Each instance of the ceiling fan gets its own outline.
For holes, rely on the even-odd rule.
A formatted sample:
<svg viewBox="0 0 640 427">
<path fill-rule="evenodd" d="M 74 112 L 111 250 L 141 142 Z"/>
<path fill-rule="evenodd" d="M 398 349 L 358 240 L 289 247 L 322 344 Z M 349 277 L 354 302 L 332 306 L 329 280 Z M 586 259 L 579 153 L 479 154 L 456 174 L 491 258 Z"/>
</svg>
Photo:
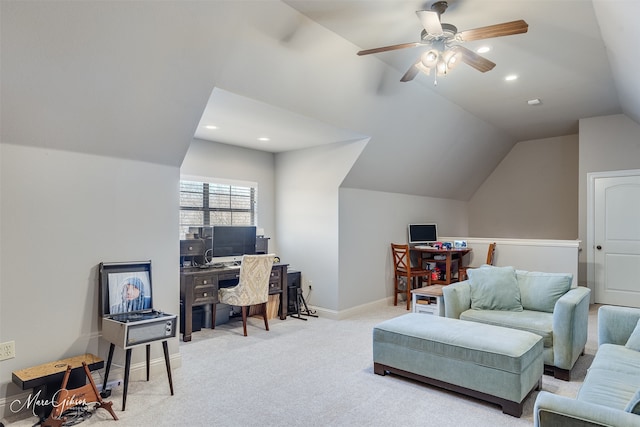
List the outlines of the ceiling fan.
<svg viewBox="0 0 640 427">
<path fill-rule="evenodd" d="M 441 22 L 441 16 L 446 10 L 448 6 L 447 1 L 438 1 L 433 3 L 430 10 L 421 10 L 416 12 L 424 28 L 421 33 L 421 40 L 417 42 L 406 43 L 358 51 L 359 56 L 407 48 L 422 46 L 430 46 L 429 50 L 423 53 L 404 75 L 401 79 L 402 83 L 413 80 L 420 70 L 428 76 L 433 68 L 437 76 L 445 76 L 460 62 L 464 62 L 479 71 L 484 73 L 494 68 L 496 64 L 459 44 L 465 42 L 524 33 L 528 32 L 528 25 L 523 19 L 459 32 L 454 25 Z M 438 84 L 436 79 L 433 84 Z"/>
</svg>

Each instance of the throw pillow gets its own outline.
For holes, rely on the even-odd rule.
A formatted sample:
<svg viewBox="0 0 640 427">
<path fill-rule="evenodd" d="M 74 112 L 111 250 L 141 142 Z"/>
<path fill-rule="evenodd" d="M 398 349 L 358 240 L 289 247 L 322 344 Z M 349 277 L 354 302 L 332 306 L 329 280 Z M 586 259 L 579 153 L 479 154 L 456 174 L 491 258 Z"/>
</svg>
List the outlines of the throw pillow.
<svg viewBox="0 0 640 427">
<path fill-rule="evenodd" d="M 635 393 L 630 400 L 624 410 L 627 412 L 635 414 L 640 415 L 640 389 L 635 392 Z"/>
<path fill-rule="evenodd" d="M 524 309 L 552 313 L 558 299 L 571 289 L 571 285 L 573 276 L 571 274 L 559 273 L 531 272 L 517 270 L 516 275 L 520 290 L 521 302 Z"/>
<path fill-rule="evenodd" d="M 625 345 L 625 347 L 633 350 L 640 351 L 640 319 L 639 319 L 632 333 L 628 339 Z"/>
<path fill-rule="evenodd" d="M 469 269 L 467 272 L 470 284 L 471 308 L 477 310 L 523 311 L 523 308 L 520 301 L 520 292 L 516 278 L 514 267 L 498 267 L 486 266 L 478 269 Z"/>
</svg>

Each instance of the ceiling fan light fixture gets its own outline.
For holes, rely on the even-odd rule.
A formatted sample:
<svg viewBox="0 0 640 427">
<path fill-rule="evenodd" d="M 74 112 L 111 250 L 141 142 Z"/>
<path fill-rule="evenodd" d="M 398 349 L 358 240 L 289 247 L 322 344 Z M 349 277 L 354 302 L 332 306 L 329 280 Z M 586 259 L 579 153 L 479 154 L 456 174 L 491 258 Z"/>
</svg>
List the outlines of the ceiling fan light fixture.
<svg viewBox="0 0 640 427">
<path fill-rule="evenodd" d="M 449 69 L 446 62 L 442 58 L 440 61 L 439 59 L 437 66 L 436 65 L 437 75 L 440 76 L 446 76 L 448 73 Z"/>
<path fill-rule="evenodd" d="M 421 72 L 427 75 L 430 75 L 431 69 L 427 67 L 425 67 L 423 63 L 420 61 L 418 61 L 415 65 L 416 68 Z"/>
<path fill-rule="evenodd" d="M 440 56 L 438 51 L 434 49 L 432 49 L 422 54 L 420 63 L 425 67 L 429 69 L 435 67 L 437 64 Z"/>
<path fill-rule="evenodd" d="M 443 59 L 448 70 L 452 70 L 460 61 L 461 63 L 461 54 L 458 50 L 454 49 L 450 49 L 446 51 L 445 51 L 443 55 Z"/>
</svg>

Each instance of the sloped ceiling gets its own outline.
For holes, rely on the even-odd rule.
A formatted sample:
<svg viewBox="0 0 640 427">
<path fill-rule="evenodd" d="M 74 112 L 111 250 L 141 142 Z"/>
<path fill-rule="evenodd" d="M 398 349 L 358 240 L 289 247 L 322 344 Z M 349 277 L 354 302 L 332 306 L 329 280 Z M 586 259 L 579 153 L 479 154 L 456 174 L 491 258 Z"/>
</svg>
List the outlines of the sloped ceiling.
<svg viewBox="0 0 640 427">
<path fill-rule="evenodd" d="M 453 1 L 445 17 L 463 29 L 522 18 L 529 22 L 531 33 L 502 39 L 493 59 L 499 66 L 486 75 L 461 67 L 436 87 L 426 78 L 408 84 L 397 81 L 414 58 L 410 52 L 365 58 L 354 55 L 359 49 L 413 40 L 421 28 L 413 12 L 426 6 L 417 1 L 296 1 L 130 2 L 22 1 L 2 0 L 1 6 L 1 142 L 113 156 L 180 166 L 215 88 L 338 130 L 328 143 L 355 135 L 371 139 L 344 184 L 350 187 L 467 200 L 518 139 L 575 133 L 578 118 L 621 112 L 620 92 L 625 114 L 638 120 L 638 86 L 625 67 L 636 65 L 629 54 L 639 31 L 631 24 L 638 5 L 630 1 L 596 1 L 596 15 L 590 1 Z M 502 88 L 498 68 L 521 65 L 521 86 Z M 545 109 L 527 110 L 526 98 L 542 96 Z M 606 50 L 598 27 L 613 34 Z M 623 70 L 610 71 L 608 57 Z M 529 56 L 536 66 L 529 67 Z"/>
</svg>

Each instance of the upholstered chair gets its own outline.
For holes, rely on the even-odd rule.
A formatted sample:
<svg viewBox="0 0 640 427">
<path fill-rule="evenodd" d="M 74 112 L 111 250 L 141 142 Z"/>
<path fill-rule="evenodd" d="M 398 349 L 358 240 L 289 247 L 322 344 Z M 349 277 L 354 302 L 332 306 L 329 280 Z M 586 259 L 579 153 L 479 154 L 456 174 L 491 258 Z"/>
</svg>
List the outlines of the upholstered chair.
<svg viewBox="0 0 640 427">
<path fill-rule="evenodd" d="M 241 307 L 242 311 L 243 326 L 244 336 L 247 336 L 247 308 L 254 305 L 261 305 L 266 330 L 269 330 L 267 315 L 267 307 L 269 287 L 269 280 L 271 275 L 274 258 L 274 254 L 268 254 L 264 255 L 244 255 L 242 261 L 239 274 L 239 284 L 230 288 L 220 288 L 218 294 L 220 303 Z"/>
</svg>

